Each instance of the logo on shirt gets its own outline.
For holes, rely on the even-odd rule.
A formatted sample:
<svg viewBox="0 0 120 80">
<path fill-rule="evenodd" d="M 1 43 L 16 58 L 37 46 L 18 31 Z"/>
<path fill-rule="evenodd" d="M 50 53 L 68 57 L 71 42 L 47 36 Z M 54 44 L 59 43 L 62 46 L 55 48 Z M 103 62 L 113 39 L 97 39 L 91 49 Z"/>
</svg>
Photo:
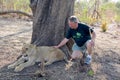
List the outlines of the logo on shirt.
<svg viewBox="0 0 120 80">
<path fill-rule="evenodd" d="M 73 38 L 81 38 L 82 37 L 81 33 L 77 32 L 76 35 L 73 36 Z"/>
</svg>

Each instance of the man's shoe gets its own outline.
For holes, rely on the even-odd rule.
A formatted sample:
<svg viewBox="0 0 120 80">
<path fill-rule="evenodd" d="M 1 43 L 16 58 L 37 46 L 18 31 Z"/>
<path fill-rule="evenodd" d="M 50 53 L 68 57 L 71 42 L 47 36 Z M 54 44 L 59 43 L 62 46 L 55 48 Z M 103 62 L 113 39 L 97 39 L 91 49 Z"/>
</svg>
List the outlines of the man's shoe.
<svg viewBox="0 0 120 80">
<path fill-rule="evenodd" d="M 91 63 L 92 59 L 93 58 L 89 55 L 87 55 L 87 56 L 84 63 L 88 65 Z"/>
</svg>

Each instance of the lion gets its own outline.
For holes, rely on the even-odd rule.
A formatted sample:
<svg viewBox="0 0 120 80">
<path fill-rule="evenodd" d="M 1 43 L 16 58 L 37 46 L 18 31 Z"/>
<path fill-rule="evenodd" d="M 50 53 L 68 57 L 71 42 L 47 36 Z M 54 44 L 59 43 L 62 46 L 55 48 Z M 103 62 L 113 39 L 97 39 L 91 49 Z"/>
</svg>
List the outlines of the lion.
<svg viewBox="0 0 120 80">
<path fill-rule="evenodd" d="M 41 46 L 37 47 L 36 45 L 30 44 L 26 44 L 22 49 L 22 53 L 21 57 L 20 57 L 13 63 L 8 66 L 8 69 L 15 68 L 14 71 L 17 72 L 21 71 L 25 68 L 29 66 L 31 66 L 35 64 L 37 62 L 41 62 L 42 60 L 43 59 L 45 63 L 44 62 L 44 66 L 52 64 L 52 63 L 57 61 L 64 60 L 64 56 L 65 56 L 63 52 L 59 49 L 55 48 L 51 46 L 52 47 L 45 46 Z"/>
</svg>

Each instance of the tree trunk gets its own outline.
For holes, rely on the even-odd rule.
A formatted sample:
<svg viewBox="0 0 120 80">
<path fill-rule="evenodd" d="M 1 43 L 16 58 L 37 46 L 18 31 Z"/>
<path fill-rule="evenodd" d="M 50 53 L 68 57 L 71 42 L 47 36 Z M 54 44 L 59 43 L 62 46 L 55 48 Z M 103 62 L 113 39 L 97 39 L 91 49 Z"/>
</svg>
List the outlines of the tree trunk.
<svg viewBox="0 0 120 80">
<path fill-rule="evenodd" d="M 34 16 L 33 19 L 33 30 L 31 42 L 32 44 L 36 44 L 38 46 L 53 46 L 59 44 L 64 37 L 67 29 L 68 27 L 67 21 L 68 17 L 72 15 L 73 13 L 74 5 L 74 1 L 76 0 L 30 0 L 31 2 L 30 6 L 31 5 L 32 5 L 31 8 Z M 69 56 L 68 53 L 68 49 L 65 45 L 63 48 L 62 46 L 62 49 L 65 53 L 67 57 Z"/>
</svg>

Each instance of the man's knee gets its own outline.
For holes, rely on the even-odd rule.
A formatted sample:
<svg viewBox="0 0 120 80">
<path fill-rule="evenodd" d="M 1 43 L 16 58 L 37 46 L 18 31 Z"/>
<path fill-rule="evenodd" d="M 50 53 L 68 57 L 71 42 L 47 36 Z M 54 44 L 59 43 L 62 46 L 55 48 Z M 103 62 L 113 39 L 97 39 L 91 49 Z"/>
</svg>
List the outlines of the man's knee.
<svg viewBox="0 0 120 80">
<path fill-rule="evenodd" d="M 82 52 L 78 51 L 73 51 L 72 55 L 71 56 L 72 59 L 80 58 L 82 54 Z"/>
<path fill-rule="evenodd" d="M 93 47 L 92 42 L 93 41 L 89 40 L 86 45 L 87 48 L 89 48 Z"/>
</svg>

